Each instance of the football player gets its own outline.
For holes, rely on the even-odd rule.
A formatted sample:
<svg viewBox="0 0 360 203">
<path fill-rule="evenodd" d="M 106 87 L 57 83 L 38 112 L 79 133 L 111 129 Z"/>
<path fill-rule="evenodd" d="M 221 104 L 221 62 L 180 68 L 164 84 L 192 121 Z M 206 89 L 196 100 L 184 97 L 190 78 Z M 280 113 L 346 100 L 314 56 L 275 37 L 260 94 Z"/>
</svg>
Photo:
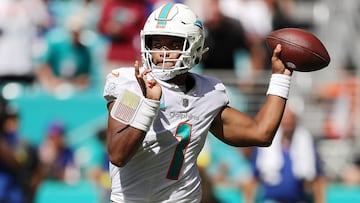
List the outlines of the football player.
<svg viewBox="0 0 360 203">
<path fill-rule="evenodd" d="M 270 146 L 279 125 L 287 99 L 290 85 L 291 71 L 287 69 L 279 58 L 281 46 L 277 46 L 272 57 L 272 75 L 270 81 L 265 103 L 257 115 L 253 118 L 229 106 L 229 101 L 224 84 L 215 78 L 189 72 L 190 69 L 200 62 L 203 53 L 208 50 L 204 47 L 204 32 L 202 22 L 187 5 L 170 3 L 161 6 L 150 14 L 140 34 L 141 38 L 142 66 L 136 61 L 133 67 L 124 67 L 113 70 L 107 77 L 103 94 L 107 101 L 108 112 L 107 147 L 110 163 L 110 173 L 112 188 L 110 200 L 116 202 L 201 202 L 201 182 L 196 161 L 209 132 L 224 142 L 232 146 Z"/>
</svg>

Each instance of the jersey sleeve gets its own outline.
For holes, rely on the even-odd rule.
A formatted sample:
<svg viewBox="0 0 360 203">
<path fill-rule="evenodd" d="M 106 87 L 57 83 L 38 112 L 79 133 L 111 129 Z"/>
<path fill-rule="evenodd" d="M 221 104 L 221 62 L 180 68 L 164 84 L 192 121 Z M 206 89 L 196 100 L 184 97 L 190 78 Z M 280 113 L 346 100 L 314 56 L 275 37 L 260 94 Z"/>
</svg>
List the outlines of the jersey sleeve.
<svg viewBox="0 0 360 203">
<path fill-rule="evenodd" d="M 206 92 L 211 91 L 207 88 L 214 88 L 214 90 L 216 93 L 216 101 L 213 101 L 213 103 L 219 103 L 218 105 L 222 107 L 225 106 L 229 105 L 229 99 L 226 87 L 219 79 L 212 77 L 206 76 L 202 76 L 203 80 L 207 81 L 206 82 L 202 82 L 201 88 L 201 92 Z"/>
<path fill-rule="evenodd" d="M 219 81 L 219 82 L 215 87 L 220 93 L 221 91 L 221 94 L 223 98 L 223 105 L 225 106 L 229 105 L 230 101 L 229 100 L 228 94 L 226 88 L 226 86 L 222 83 Z"/>
<path fill-rule="evenodd" d="M 114 70 L 106 76 L 106 80 L 103 93 L 103 97 L 106 99 L 107 103 L 109 103 L 116 100 L 121 89 L 126 89 L 134 91 L 141 93 L 141 90 L 139 86 L 135 77 L 134 68 L 120 68 Z"/>
</svg>

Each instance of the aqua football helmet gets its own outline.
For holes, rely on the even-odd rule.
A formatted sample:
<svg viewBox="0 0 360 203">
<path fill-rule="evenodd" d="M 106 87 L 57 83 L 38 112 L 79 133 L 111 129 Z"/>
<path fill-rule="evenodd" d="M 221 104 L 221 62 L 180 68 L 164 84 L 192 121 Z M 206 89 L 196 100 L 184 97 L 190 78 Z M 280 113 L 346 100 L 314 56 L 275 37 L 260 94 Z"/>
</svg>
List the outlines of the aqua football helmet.
<svg viewBox="0 0 360 203">
<path fill-rule="evenodd" d="M 187 6 L 183 4 L 177 4 L 170 3 L 163 5 L 151 13 L 147 20 L 141 33 L 141 50 L 142 58 L 145 68 L 149 68 L 152 69 L 152 73 L 155 78 L 164 81 L 169 80 L 180 74 L 182 74 L 188 71 L 200 62 L 203 54 L 206 50 L 204 47 L 204 34 L 202 22 L 198 19 L 196 14 Z M 161 35 L 179 37 L 184 38 L 184 44 L 181 50 L 167 50 L 161 49 L 155 50 L 151 50 L 151 40 L 153 35 Z M 164 63 L 170 61 L 175 61 L 176 63 L 173 67 L 157 66 L 153 63 L 151 54 L 156 52 L 160 52 L 166 54 L 166 52 L 177 52 L 180 56 L 176 59 L 168 59 L 164 57 Z"/>
</svg>

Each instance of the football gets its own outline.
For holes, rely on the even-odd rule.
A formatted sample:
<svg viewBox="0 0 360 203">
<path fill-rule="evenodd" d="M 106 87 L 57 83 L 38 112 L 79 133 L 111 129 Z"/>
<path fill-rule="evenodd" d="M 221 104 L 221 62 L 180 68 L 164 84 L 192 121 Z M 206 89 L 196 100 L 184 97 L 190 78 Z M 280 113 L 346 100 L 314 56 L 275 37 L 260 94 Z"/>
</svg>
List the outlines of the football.
<svg viewBox="0 0 360 203">
<path fill-rule="evenodd" d="M 316 71 L 324 68 L 328 66 L 330 62 L 330 57 L 327 50 L 323 44 L 315 35 L 310 32 L 297 28 L 283 28 L 271 32 L 266 38 L 266 42 L 268 47 L 271 51 L 275 48 L 277 44 L 281 44 L 282 50 L 280 54 L 280 58 L 286 66 L 286 67 L 295 71 L 306 72 Z"/>
</svg>

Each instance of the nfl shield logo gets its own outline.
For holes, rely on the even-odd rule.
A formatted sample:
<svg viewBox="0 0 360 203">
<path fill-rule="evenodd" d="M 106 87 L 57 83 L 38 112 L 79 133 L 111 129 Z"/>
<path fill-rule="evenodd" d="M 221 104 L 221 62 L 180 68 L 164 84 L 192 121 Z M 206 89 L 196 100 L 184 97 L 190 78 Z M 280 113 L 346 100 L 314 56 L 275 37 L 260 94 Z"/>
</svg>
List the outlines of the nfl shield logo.
<svg viewBox="0 0 360 203">
<path fill-rule="evenodd" d="M 187 107 L 189 103 L 189 100 L 187 98 L 183 98 L 183 99 L 182 103 L 183 107 Z"/>
</svg>

